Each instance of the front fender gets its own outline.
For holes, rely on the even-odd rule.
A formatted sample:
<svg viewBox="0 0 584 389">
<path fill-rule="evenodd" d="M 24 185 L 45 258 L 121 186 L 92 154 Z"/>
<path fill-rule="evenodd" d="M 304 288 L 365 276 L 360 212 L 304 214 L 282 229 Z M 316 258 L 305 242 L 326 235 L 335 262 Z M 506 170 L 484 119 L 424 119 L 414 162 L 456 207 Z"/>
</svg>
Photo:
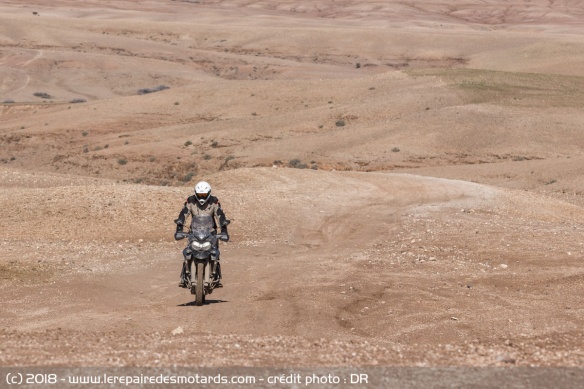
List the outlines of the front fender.
<svg viewBox="0 0 584 389">
<path fill-rule="evenodd" d="M 206 260 L 210 258 L 210 252 L 208 251 L 194 251 L 192 254 L 193 258 L 200 260 Z"/>
</svg>

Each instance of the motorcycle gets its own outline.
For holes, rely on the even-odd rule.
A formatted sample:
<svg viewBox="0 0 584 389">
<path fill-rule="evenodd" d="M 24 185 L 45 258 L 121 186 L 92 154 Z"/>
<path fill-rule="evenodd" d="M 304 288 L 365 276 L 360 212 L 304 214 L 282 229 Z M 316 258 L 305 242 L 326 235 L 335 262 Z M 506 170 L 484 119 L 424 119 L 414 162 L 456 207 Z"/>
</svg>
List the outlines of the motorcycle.
<svg viewBox="0 0 584 389">
<path fill-rule="evenodd" d="M 196 306 L 200 306 L 204 304 L 206 295 L 211 294 L 213 290 L 220 285 L 220 275 L 219 252 L 217 244 L 219 240 L 229 240 L 226 234 L 216 234 L 212 217 L 208 215 L 198 215 L 192 217 L 190 231 L 186 232 L 177 232 L 177 239 L 181 239 L 188 238 L 188 243 L 186 247 L 183 251 L 184 261 L 183 266 L 185 269 L 185 279 L 187 286 L 195 297 Z M 193 263 L 195 266 L 194 273 L 192 267 Z"/>
</svg>

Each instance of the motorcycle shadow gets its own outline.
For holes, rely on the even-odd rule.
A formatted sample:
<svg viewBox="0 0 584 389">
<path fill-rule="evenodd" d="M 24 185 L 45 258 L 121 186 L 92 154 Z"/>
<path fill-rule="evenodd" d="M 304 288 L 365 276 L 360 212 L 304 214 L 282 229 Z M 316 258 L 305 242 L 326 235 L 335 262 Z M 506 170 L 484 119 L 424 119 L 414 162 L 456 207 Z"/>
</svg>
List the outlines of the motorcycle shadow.
<svg viewBox="0 0 584 389">
<path fill-rule="evenodd" d="M 206 299 L 205 303 L 202 305 L 208 305 L 222 303 L 226 303 L 230 301 L 218 299 L 216 300 L 210 299 Z M 182 307 L 196 306 L 196 301 L 192 301 L 187 303 L 176 305 Z"/>
</svg>

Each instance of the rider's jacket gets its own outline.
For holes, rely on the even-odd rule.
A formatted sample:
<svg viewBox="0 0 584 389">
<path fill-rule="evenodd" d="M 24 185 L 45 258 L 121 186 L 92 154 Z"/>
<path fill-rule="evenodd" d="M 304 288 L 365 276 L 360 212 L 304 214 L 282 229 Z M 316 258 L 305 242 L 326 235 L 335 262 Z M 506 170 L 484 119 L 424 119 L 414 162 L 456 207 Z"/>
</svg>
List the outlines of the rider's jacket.
<svg viewBox="0 0 584 389">
<path fill-rule="evenodd" d="M 194 195 L 192 195 L 185 200 L 184 206 L 179 215 L 178 219 L 182 225 L 185 225 L 185 220 L 188 216 L 201 215 L 209 215 L 213 218 L 214 228 L 223 227 L 226 223 L 226 217 L 222 209 L 218 198 L 214 196 L 210 196 L 209 200 L 203 205 L 200 204 Z"/>
</svg>

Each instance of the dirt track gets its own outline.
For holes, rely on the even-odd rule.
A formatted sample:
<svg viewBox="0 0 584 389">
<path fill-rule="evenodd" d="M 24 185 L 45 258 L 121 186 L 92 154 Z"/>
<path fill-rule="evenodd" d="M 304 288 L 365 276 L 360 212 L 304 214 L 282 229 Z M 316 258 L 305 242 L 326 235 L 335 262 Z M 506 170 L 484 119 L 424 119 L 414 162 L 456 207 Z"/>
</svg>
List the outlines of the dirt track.
<svg viewBox="0 0 584 389">
<path fill-rule="evenodd" d="M 542 198 L 459 181 L 380 173 L 334 173 L 280 169 L 238 170 L 213 177 L 221 189 L 218 193 L 233 222 L 233 241 L 222 248 L 226 288 L 215 291 L 204 308 L 191 307 L 192 296 L 177 286 L 182 244 L 171 242 L 172 219 L 184 189 L 116 185 L 106 182 L 88 185 L 66 177 L 54 178 L 72 181 L 72 186 L 42 187 L 43 197 L 53 202 L 49 212 L 33 206 L 35 175 L 4 171 L 4 177 L 18 177 L 18 186 L 3 190 L 8 206 L 2 215 L 11 234 L 2 241 L 4 268 L 12 277 L 3 286 L 5 328 L 44 336 L 46 330 L 58 340 L 62 331 L 72 344 L 106 334 L 106 341 L 96 343 L 87 353 L 54 355 L 43 363 L 27 352 L 32 345 L 50 350 L 58 346 L 42 341 L 23 348 L 9 341 L 2 357 L 5 364 L 83 364 L 89 357 L 102 363 L 152 365 L 186 362 L 181 345 L 167 349 L 162 357 L 153 356 L 162 341 L 203 334 L 206 341 L 242 342 L 259 355 L 250 359 L 247 351 L 218 353 L 215 358 L 197 361 L 209 365 L 262 365 L 272 358 L 304 365 L 337 364 L 420 363 L 497 365 L 508 359 L 519 365 L 537 364 L 542 357 L 546 365 L 580 365 L 583 355 L 573 349 L 580 323 L 579 266 L 582 209 Z M 526 343 L 558 342 L 560 349 L 545 350 L 544 356 L 523 349 Z M 115 209 L 138 214 L 124 222 L 102 210 L 107 201 Z M 71 201 L 79 191 L 96 195 L 89 205 Z M 313 339 L 328 352 L 316 355 L 305 343 Z M 143 351 L 137 360 L 128 357 L 137 344 Z M 358 356 L 349 359 L 339 348 L 359 351 Z M 570 337 L 570 355 L 563 355 L 565 335 Z M 475 352 L 485 343 L 489 349 L 485 356 Z M 185 333 L 174 336 L 170 333 L 180 326 Z M 290 347 L 299 354 L 289 360 Z M 546 239 L 553 230 L 553 247 Z M 126 343 L 120 350 L 110 343 Z M 302 191 L 317 185 L 322 190 Z M 148 218 L 138 216 L 148 208 Z M 409 359 L 399 357 L 402 349 Z M 23 236 L 33 230 L 32 239 Z M 60 224 L 50 216 L 59 215 Z M 538 204 L 533 209 L 524 203 Z"/>
<path fill-rule="evenodd" d="M 584 361 L 582 269 L 584 220 L 582 123 L 584 44 L 581 6 L 572 2 L 519 2 L 514 6 L 487 6 L 482 2 L 405 4 L 298 2 L 150 2 L 81 3 L 62 0 L 53 4 L 5 2 L 0 7 L 0 163 L 0 291 L 0 366 L 582 366 Z M 173 242 L 173 220 L 198 179 L 210 181 L 230 220 L 232 241 L 221 246 L 225 288 L 214 291 L 203 308 L 192 306 L 193 296 L 177 287 L 183 242 Z M 170 88 L 141 96 L 137 90 L 161 85 Z M 208 346 L 218 350 L 211 355 L 199 351 Z M 40 98 L 32 93 L 45 91 L 51 98 Z"/>
</svg>

